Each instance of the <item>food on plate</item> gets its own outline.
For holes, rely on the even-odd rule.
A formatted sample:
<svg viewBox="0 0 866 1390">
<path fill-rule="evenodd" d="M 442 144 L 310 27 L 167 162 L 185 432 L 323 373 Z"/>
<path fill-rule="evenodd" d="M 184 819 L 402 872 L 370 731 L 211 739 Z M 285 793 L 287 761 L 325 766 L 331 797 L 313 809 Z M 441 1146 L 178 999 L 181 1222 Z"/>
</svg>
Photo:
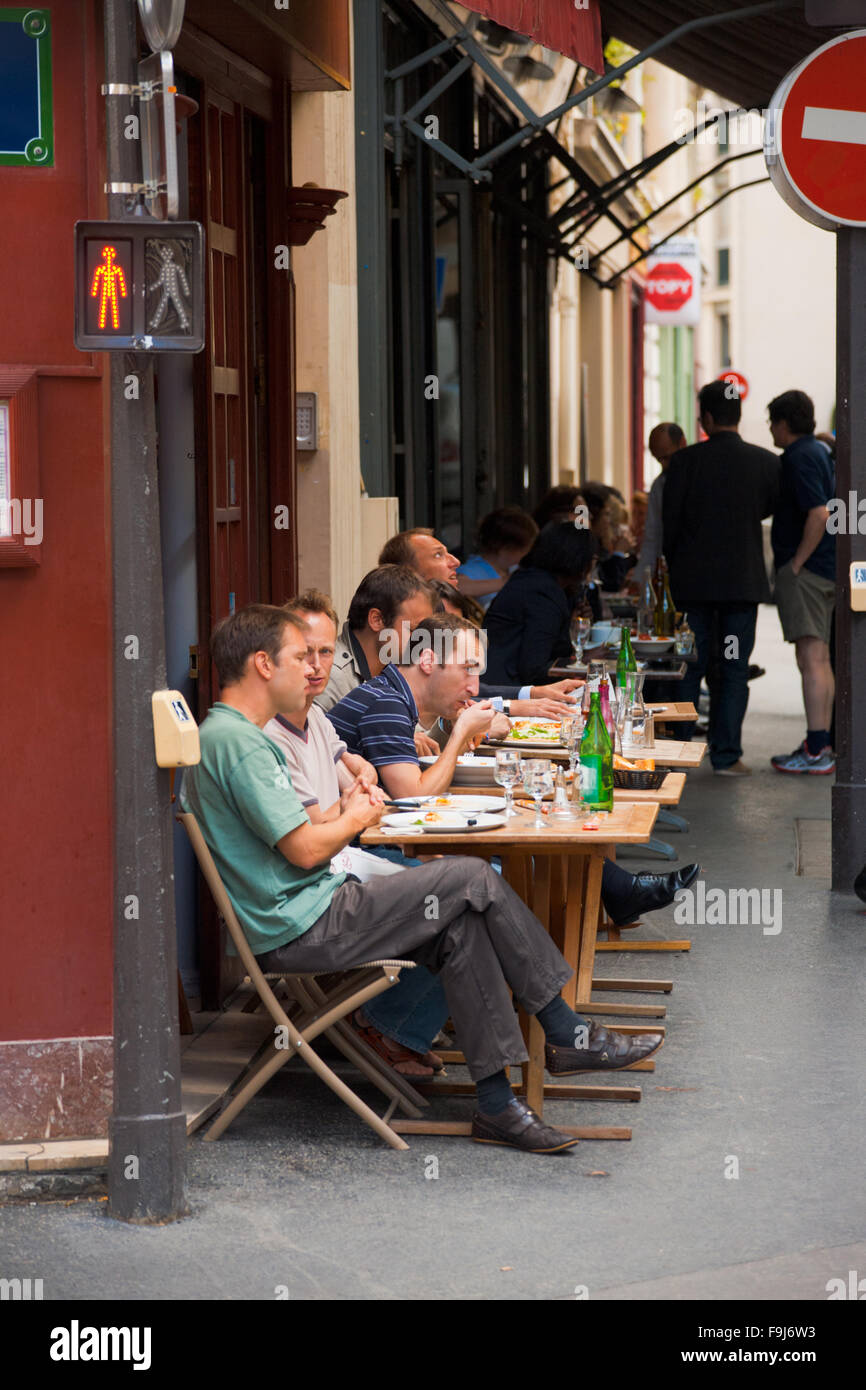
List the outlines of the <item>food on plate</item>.
<svg viewBox="0 0 866 1390">
<path fill-rule="evenodd" d="M 509 739 L 514 740 L 539 742 L 538 741 L 555 743 L 559 741 L 561 722 L 548 720 L 540 721 L 529 718 L 515 719 L 512 723 Z"/>
</svg>

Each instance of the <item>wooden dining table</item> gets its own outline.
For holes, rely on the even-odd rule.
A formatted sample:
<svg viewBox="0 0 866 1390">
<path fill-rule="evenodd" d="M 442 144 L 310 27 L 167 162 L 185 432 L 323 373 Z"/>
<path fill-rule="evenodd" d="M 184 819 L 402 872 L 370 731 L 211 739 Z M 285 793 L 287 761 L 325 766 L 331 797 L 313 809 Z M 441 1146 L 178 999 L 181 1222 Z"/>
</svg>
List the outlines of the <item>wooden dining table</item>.
<svg viewBox="0 0 866 1390">
<path fill-rule="evenodd" d="M 656 739 L 651 747 L 646 749 L 624 746 L 622 755 L 626 760 L 652 758 L 657 766 L 681 770 L 697 769 L 706 754 L 707 746 L 704 742 Z M 528 746 L 524 743 L 505 740 L 488 740 L 477 750 L 480 756 L 492 756 L 495 750 L 505 748 L 516 752 L 522 757 L 542 759 L 549 758 L 555 761 L 569 761 L 569 750 L 558 743 Z"/>
<path fill-rule="evenodd" d="M 646 842 L 658 813 L 658 803 L 615 802 L 613 812 L 562 823 L 553 821 L 536 830 L 534 812 L 521 811 L 503 827 L 487 830 L 431 832 L 410 825 L 393 832 L 380 826 L 366 830 L 360 839 L 363 847 L 397 846 L 407 855 L 438 852 L 501 859 L 503 875 L 549 932 L 574 972 L 562 991 L 565 1001 L 579 1012 L 607 1013 L 612 1011 L 591 1003 L 593 967 L 601 901 L 602 878 L 605 859 L 614 855 L 616 844 Z M 640 1101 L 640 1087 L 615 1085 L 568 1085 L 544 1082 L 544 1034 L 536 1018 L 521 1015 L 529 1060 L 523 1066 L 522 1095 L 537 1114 L 543 1114 L 544 1099 Z M 392 1120 L 399 1132 L 469 1134 L 471 1126 L 460 1121 Z M 585 1139 L 630 1139 L 630 1127 L 584 1126 L 565 1130 Z M 474 1084 L 433 1082 L 425 1093 L 474 1094 Z M 664 1007 L 646 1007 L 643 1018 L 664 1018 Z M 633 1070 L 653 1070 L 653 1061 L 637 1063 Z M 647 1032 L 647 1023 L 622 1030 L 634 1033 Z M 652 1023 L 651 1031 L 665 1031 Z"/>
<path fill-rule="evenodd" d="M 682 797 L 686 781 L 686 774 L 682 772 L 668 771 L 660 787 L 653 790 L 641 790 L 614 787 L 614 803 L 625 802 L 643 802 L 665 807 L 678 805 Z M 450 787 L 445 795 L 500 796 L 500 789 L 496 784 L 482 785 L 455 785 Z M 543 799 L 545 803 L 552 801 L 554 792 L 547 792 Z M 544 754 L 539 752 L 537 756 L 544 758 Z"/>
</svg>

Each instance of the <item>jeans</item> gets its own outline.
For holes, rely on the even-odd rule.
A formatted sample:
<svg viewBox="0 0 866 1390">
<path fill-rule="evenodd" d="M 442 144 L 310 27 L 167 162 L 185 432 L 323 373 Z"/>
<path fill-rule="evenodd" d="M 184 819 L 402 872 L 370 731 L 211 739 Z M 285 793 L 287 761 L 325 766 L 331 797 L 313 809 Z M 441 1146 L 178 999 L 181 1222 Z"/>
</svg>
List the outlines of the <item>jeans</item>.
<svg viewBox="0 0 866 1390">
<path fill-rule="evenodd" d="M 748 669 L 755 640 L 757 605 L 709 604 L 687 605 L 687 618 L 696 638 L 697 663 L 689 664 L 680 688 L 681 699 L 697 703 L 702 678 L 707 672 L 711 693 L 708 742 L 710 759 L 714 769 L 727 768 L 742 758 L 741 732 L 748 702 Z M 694 723 L 679 725 L 682 739 L 690 740 L 694 732 Z"/>
</svg>

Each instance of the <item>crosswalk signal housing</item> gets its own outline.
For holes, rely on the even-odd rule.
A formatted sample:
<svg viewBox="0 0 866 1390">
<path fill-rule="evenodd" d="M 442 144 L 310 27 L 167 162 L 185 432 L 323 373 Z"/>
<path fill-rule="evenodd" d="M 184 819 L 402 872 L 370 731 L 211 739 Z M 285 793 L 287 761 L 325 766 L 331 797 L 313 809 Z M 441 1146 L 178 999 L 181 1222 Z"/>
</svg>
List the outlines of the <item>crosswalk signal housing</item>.
<svg viewBox="0 0 866 1390">
<path fill-rule="evenodd" d="M 75 224 L 75 346 L 81 350 L 168 351 L 198 352 L 204 347 L 204 235 L 200 222 L 167 222 L 138 218 L 111 222 L 80 221 Z"/>
</svg>

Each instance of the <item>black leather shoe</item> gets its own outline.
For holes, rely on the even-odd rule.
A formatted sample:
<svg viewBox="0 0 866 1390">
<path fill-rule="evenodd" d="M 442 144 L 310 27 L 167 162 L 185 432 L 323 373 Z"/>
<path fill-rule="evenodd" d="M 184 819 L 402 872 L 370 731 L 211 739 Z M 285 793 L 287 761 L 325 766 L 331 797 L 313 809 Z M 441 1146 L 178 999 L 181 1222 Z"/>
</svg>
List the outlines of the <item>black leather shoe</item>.
<svg viewBox="0 0 866 1390">
<path fill-rule="evenodd" d="M 566 1075 L 584 1071 L 623 1069 L 654 1054 L 663 1045 L 664 1035 L 659 1033 L 648 1033 L 635 1035 L 609 1030 L 599 1024 L 590 1023 L 588 1048 L 582 1049 L 545 1044 L 545 1065 L 550 1075 Z"/>
<path fill-rule="evenodd" d="M 537 1114 L 520 1097 L 514 1097 L 504 1111 L 496 1115 L 474 1114 L 470 1136 L 475 1142 L 504 1145 L 536 1153 L 556 1153 L 572 1148 L 579 1142 L 577 1138 L 544 1124 Z"/>
<path fill-rule="evenodd" d="M 680 870 L 663 875 L 643 874 L 635 876 L 631 892 L 617 914 L 610 914 L 614 925 L 621 926 L 637 921 L 644 912 L 660 909 L 672 903 L 677 892 L 690 886 L 702 870 L 699 864 L 691 864 Z"/>
</svg>

